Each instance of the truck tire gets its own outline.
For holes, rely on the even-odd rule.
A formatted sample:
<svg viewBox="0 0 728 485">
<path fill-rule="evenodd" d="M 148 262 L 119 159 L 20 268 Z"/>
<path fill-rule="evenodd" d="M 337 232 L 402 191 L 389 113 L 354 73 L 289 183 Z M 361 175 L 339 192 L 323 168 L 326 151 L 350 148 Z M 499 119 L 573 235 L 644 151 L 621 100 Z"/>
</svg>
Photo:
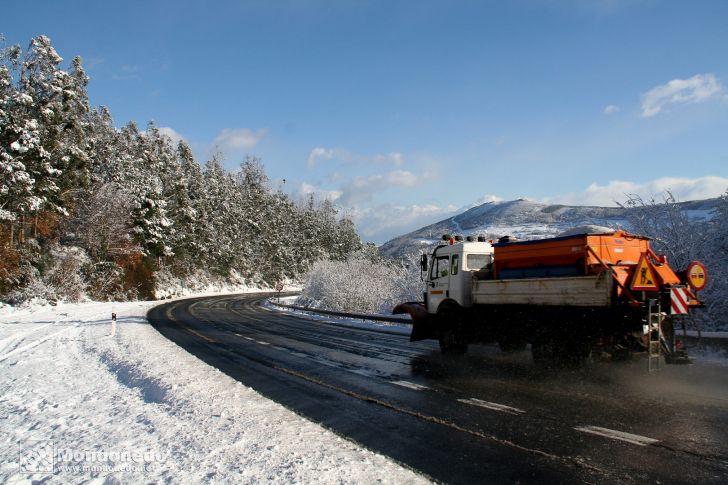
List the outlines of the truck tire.
<svg viewBox="0 0 728 485">
<path fill-rule="evenodd" d="M 462 315 L 461 311 L 458 307 L 451 305 L 440 307 L 437 314 L 438 322 L 438 337 L 440 348 L 442 354 L 461 355 L 467 353 L 468 343 L 462 330 Z"/>
<path fill-rule="evenodd" d="M 466 353 L 468 348 L 467 342 L 464 342 L 461 335 L 456 330 L 451 329 L 440 331 L 439 340 L 440 349 L 442 354 L 457 355 L 462 355 Z"/>
</svg>

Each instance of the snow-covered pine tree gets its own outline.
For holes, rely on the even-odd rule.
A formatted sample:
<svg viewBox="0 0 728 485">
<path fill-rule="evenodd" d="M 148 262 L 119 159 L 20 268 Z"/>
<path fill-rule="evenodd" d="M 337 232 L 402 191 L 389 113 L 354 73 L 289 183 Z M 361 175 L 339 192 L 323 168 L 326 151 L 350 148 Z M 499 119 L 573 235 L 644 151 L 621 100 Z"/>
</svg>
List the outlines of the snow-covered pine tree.
<svg viewBox="0 0 728 485">
<path fill-rule="evenodd" d="M 235 173 L 236 185 L 240 202 L 237 218 L 237 226 L 240 236 L 238 240 L 242 247 L 243 253 L 254 271 L 249 274 L 263 282 L 271 283 L 275 281 L 277 270 L 283 264 L 278 249 L 281 244 L 279 237 L 279 229 L 282 223 L 277 213 L 278 208 L 270 194 L 269 181 L 261 161 L 255 157 L 247 156 L 241 164 L 239 171 Z"/>
<path fill-rule="evenodd" d="M 355 252 L 361 250 L 362 246 L 362 242 L 352 219 L 346 215 L 342 215 L 338 221 L 337 225 L 335 242 L 333 248 L 333 259 L 343 259 Z"/>
<path fill-rule="evenodd" d="M 295 252 L 300 263 L 297 269 L 301 272 L 305 272 L 314 262 L 326 257 L 327 255 L 322 243 L 323 239 L 322 228 L 323 224 L 319 221 L 314 194 L 310 194 L 305 204 L 301 208 L 301 214 L 298 219 L 299 224 L 297 230 L 298 238 Z"/>
<path fill-rule="evenodd" d="M 205 260 L 212 271 L 220 276 L 227 277 L 232 269 L 238 264 L 246 265 L 245 255 L 239 254 L 236 235 L 240 234 L 238 227 L 238 222 L 233 220 L 232 214 L 236 197 L 232 177 L 222 168 L 221 155 L 217 154 L 207 161 L 203 173 L 205 185 L 205 195 L 203 201 L 203 209 L 206 215 L 201 227 L 202 238 L 206 255 Z"/>
<path fill-rule="evenodd" d="M 89 111 L 89 126 L 86 140 L 89 147 L 89 167 L 92 184 L 102 184 L 122 180 L 123 176 L 116 174 L 122 168 L 117 159 L 124 151 L 121 141 L 121 134 L 114 128 L 112 116 L 107 106 L 102 106 Z"/>
<path fill-rule="evenodd" d="M 191 148 L 183 139 L 178 144 L 176 154 L 176 165 L 175 178 L 168 183 L 172 189 L 169 193 L 169 217 L 173 222 L 175 229 L 175 237 L 173 241 L 173 248 L 174 256 L 172 266 L 178 276 L 185 276 L 193 273 L 204 254 L 202 240 L 201 219 L 205 216 L 202 203 L 205 193 L 204 182 L 200 166 L 194 159 Z"/>
<path fill-rule="evenodd" d="M 58 55 L 47 37 L 42 35 L 33 39 L 25 59 L 22 64 L 19 84 L 23 93 L 33 99 L 27 109 L 30 128 L 37 126 L 39 146 L 39 156 L 28 167 L 36 185 L 36 195 L 43 199 L 43 206 L 39 209 L 48 209 L 67 214 L 67 208 L 74 202 L 73 192 L 89 182 L 89 147 L 87 140 L 89 105 L 86 90 L 88 79 L 77 56 L 73 61 L 70 73 L 58 68 L 63 59 Z"/>
</svg>

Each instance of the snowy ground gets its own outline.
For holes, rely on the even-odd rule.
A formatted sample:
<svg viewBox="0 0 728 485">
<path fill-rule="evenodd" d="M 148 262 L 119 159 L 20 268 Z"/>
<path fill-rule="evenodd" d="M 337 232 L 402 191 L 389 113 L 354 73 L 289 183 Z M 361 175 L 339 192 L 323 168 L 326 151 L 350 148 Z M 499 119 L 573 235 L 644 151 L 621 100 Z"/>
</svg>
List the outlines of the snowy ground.
<svg viewBox="0 0 728 485">
<path fill-rule="evenodd" d="M 300 417 L 195 358 L 158 334 L 145 320 L 146 311 L 157 302 L 91 303 L 25 310 L 3 311 L 0 319 L 0 482 L 7 483 L 181 483 L 213 482 L 246 483 L 424 483 L 428 480 L 380 455 L 371 452 Z M 118 313 L 116 335 L 111 337 L 111 311 Z"/>
</svg>

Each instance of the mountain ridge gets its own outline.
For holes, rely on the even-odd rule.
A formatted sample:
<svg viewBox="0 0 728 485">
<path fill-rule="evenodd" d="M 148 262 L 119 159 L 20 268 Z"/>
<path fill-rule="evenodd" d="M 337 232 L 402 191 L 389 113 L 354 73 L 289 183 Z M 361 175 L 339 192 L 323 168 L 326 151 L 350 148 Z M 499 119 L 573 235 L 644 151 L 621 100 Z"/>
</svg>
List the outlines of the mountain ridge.
<svg viewBox="0 0 728 485">
<path fill-rule="evenodd" d="M 509 201 L 490 201 L 470 208 L 450 217 L 394 238 L 381 245 L 379 249 L 383 255 L 397 257 L 416 249 L 436 243 L 443 234 L 466 235 L 482 235 L 492 240 L 507 234 L 525 240 L 552 237 L 566 230 L 579 226 L 597 225 L 616 229 L 621 228 L 629 229 L 628 216 L 632 208 L 568 205 L 542 203 L 522 198 Z M 691 219 L 709 219 L 719 200 L 716 198 L 678 203 Z"/>
</svg>

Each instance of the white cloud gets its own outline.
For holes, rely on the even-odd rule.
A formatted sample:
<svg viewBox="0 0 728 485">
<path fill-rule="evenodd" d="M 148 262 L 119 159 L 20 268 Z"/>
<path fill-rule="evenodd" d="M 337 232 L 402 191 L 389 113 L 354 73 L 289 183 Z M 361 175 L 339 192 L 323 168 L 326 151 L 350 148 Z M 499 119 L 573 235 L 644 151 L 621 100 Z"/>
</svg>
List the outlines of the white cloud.
<svg viewBox="0 0 728 485">
<path fill-rule="evenodd" d="M 611 104 L 606 106 L 603 111 L 605 115 L 609 115 L 614 114 L 620 111 L 621 109 L 620 107 L 616 105 Z"/>
<path fill-rule="evenodd" d="M 312 149 L 307 158 L 307 166 L 310 170 L 315 167 L 318 160 L 328 160 L 336 158 L 348 158 L 348 153 L 342 150 L 338 149 L 327 148 L 321 147 L 316 147 Z"/>
<path fill-rule="evenodd" d="M 337 200 L 342 196 L 342 192 L 338 190 L 323 190 L 315 186 L 315 185 L 304 182 L 300 184 L 297 192 L 298 196 L 302 198 L 308 198 L 312 193 L 317 200 L 324 199 L 330 200 L 332 202 Z"/>
<path fill-rule="evenodd" d="M 353 205 L 358 202 L 371 199 L 374 193 L 383 191 L 393 187 L 414 187 L 424 182 L 429 179 L 429 174 L 419 176 L 409 171 L 403 170 L 396 170 L 383 174 L 379 174 L 366 177 L 362 176 L 357 176 L 349 183 L 343 187 L 343 193 L 339 201 L 343 206 Z"/>
<path fill-rule="evenodd" d="M 389 186 L 394 186 L 411 187 L 417 185 L 421 178 L 409 171 L 401 170 L 396 170 L 383 175 L 378 175 L 370 178 L 374 178 L 378 182 L 383 182 Z"/>
<path fill-rule="evenodd" d="M 642 116 L 647 118 L 657 115 L 666 105 L 675 104 L 680 104 L 699 103 L 718 96 L 723 91 L 723 87 L 714 74 L 707 73 L 696 75 L 688 79 L 674 79 L 663 85 L 660 85 L 645 93 L 642 98 Z"/>
<path fill-rule="evenodd" d="M 389 203 L 372 205 L 351 203 L 356 197 L 338 190 L 324 190 L 311 183 L 304 182 L 299 185 L 296 193 L 301 199 L 305 200 L 312 195 L 318 201 L 326 199 L 335 202 L 337 206 L 344 208 L 346 213 L 355 223 L 359 232 L 365 240 L 382 243 L 392 238 L 431 223 L 436 220 L 445 219 L 463 210 L 454 205 L 443 207 L 431 204 L 427 205 L 402 205 Z M 404 171 L 396 171 L 386 174 L 370 177 L 362 177 L 351 184 L 363 190 L 369 189 L 371 184 L 379 184 L 377 190 L 381 190 L 385 187 L 398 186 L 407 186 L 418 183 L 420 179 Z"/>
<path fill-rule="evenodd" d="M 495 202 L 500 202 L 504 200 L 504 199 L 498 196 L 491 194 L 487 194 L 474 201 L 471 207 L 475 207 L 486 203 Z"/>
<path fill-rule="evenodd" d="M 387 154 L 377 154 L 370 156 L 352 153 L 344 149 L 336 148 L 315 147 L 309 153 L 306 160 L 308 169 L 313 169 L 320 160 L 337 160 L 343 163 L 380 164 L 390 164 L 398 167 L 404 164 L 404 156 L 399 152 L 391 152 Z"/>
<path fill-rule="evenodd" d="M 592 184 L 583 191 L 576 193 L 571 193 L 547 199 L 547 202 L 578 205 L 614 206 L 618 203 L 623 203 L 632 195 L 637 195 L 646 200 L 653 198 L 660 200 L 665 191 L 669 191 L 680 201 L 698 200 L 717 197 L 725 193 L 728 188 L 728 178 L 716 176 L 707 176 L 693 179 L 666 177 L 642 183 L 618 180 L 611 181 L 605 185 Z"/>
<path fill-rule="evenodd" d="M 388 240 L 439 220 L 447 218 L 458 212 L 458 208 L 453 205 L 442 207 L 435 205 L 413 205 L 380 204 L 370 207 L 353 207 L 348 212 L 354 221 L 363 239 L 377 243 L 382 243 Z"/>
<path fill-rule="evenodd" d="M 226 149 L 236 151 L 249 149 L 255 146 L 266 136 L 268 130 L 260 129 L 254 131 L 247 128 L 227 128 L 222 130 L 218 136 L 214 139 L 214 144 L 224 151 Z"/>
<path fill-rule="evenodd" d="M 185 139 L 183 136 L 170 127 L 159 127 L 158 130 L 161 134 L 169 137 L 172 141 L 174 146 L 175 146 L 181 141 Z"/>
<path fill-rule="evenodd" d="M 402 154 L 398 152 L 392 152 L 385 155 L 379 154 L 374 156 L 371 160 L 375 163 L 381 163 L 392 164 L 397 167 L 401 166 L 404 162 L 404 158 Z"/>
</svg>

